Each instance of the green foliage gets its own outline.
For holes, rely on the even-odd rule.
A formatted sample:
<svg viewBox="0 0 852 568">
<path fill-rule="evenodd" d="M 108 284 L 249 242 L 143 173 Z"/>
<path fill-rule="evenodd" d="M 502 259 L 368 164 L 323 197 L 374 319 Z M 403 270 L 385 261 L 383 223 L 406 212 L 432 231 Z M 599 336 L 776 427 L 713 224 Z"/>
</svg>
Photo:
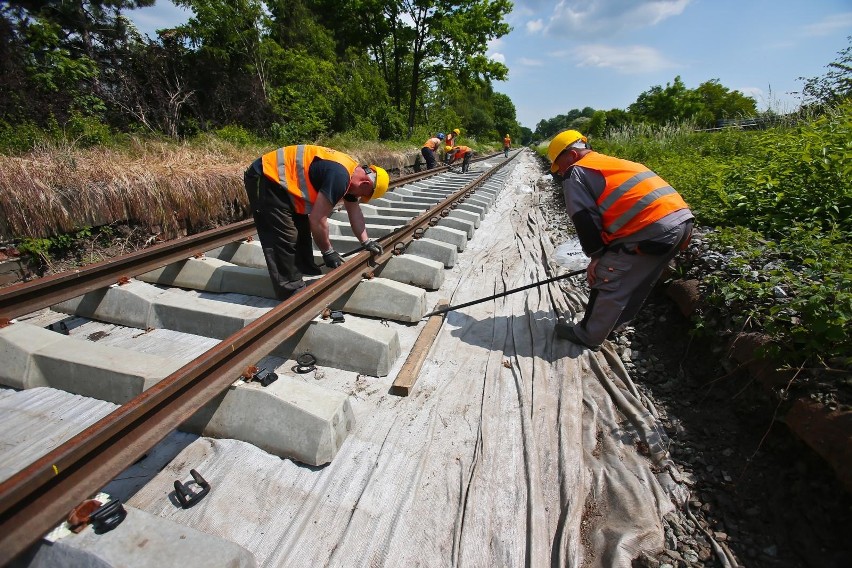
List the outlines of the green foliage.
<svg viewBox="0 0 852 568">
<path fill-rule="evenodd" d="M 729 228 L 709 236 L 716 249 L 737 251 L 731 262 L 705 279 L 708 307 L 702 315 L 702 319 L 718 322 L 730 332 L 759 331 L 768 335 L 771 340 L 765 354 L 792 367 L 804 365 L 828 365 L 832 359 L 848 355 L 852 342 L 852 250 L 844 235 L 837 232 L 826 233 L 799 225 L 792 225 L 787 236 L 779 241 L 768 241 L 759 234 L 741 227 Z"/>
<path fill-rule="evenodd" d="M 255 146 L 261 143 L 260 139 L 255 135 L 239 125 L 228 125 L 215 130 L 214 134 L 221 139 L 237 146 Z"/>
<path fill-rule="evenodd" d="M 755 100 L 737 91 L 731 91 L 714 79 L 701 84 L 697 89 L 687 89 L 680 76 L 676 76 L 673 82 L 664 87 L 654 86 L 639 95 L 636 101 L 629 106 L 629 111 L 636 119 L 658 125 L 687 120 L 691 120 L 703 127 L 713 127 L 718 119 L 753 116 L 757 113 Z"/>
<path fill-rule="evenodd" d="M 822 106 L 838 104 L 849 100 L 852 95 L 852 36 L 848 36 L 847 40 L 850 44 L 838 53 L 838 58 L 827 65 L 829 71 L 822 76 L 811 78 L 798 77 L 804 82 L 801 94 L 805 105 Z"/>
<path fill-rule="evenodd" d="M 90 147 L 100 145 L 107 145 L 113 142 L 113 135 L 109 126 L 96 117 L 84 115 L 78 112 L 73 112 L 65 126 L 65 135 L 66 139 L 73 141 L 74 145 L 80 147 Z"/>
<path fill-rule="evenodd" d="M 25 238 L 17 245 L 17 249 L 22 253 L 31 255 L 39 258 L 44 262 L 48 263 L 51 259 L 51 255 L 61 254 L 67 252 L 75 246 L 78 241 L 92 237 L 93 231 L 91 227 L 84 227 L 72 234 L 61 234 L 46 238 Z"/>
<path fill-rule="evenodd" d="M 0 121 L 0 154 L 14 154 L 23 153 L 29 151 L 48 140 L 49 136 L 42 128 L 31 122 L 26 122 L 15 125 L 10 124 L 5 121 Z"/>
<path fill-rule="evenodd" d="M 852 236 L 852 103 L 848 103 L 813 122 L 790 128 L 783 127 L 754 133 L 750 149 L 722 166 L 719 189 L 724 191 L 728 206 L 726 214 L 728 224 L 746 226 L 774 237 L 785 234 L 791 223 L 801 223 L 816 226 L 828 231 L 837 230 Z"/>
</svg>

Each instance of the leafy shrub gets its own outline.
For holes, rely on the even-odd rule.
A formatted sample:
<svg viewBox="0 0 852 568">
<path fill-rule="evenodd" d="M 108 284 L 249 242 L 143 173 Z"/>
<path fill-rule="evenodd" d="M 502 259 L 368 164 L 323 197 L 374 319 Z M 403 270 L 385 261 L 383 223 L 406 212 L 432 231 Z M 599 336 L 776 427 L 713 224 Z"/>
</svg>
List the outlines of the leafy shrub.
<svg viewBox="0 0 852 568">
<path fill-rule="evenodd" d="M 224 141 L 240 146 L 251 146 L 256 145 L 260 142 L 257 137 L 246 129 L 238 125 L 228 125 L 214 131 L 214 134 Z"/>
<path fill-rule="evenodd" d="M 31 150 L 40 144 L 49 139 L 49 136 L 43 129 L 32 123 L 28 122 L 16 125 L 11 125 L 5 121 L 0 121 L 0 153 L 5 154 L 14 154 L 23 153 Z"/>
<path fill-rule="evenodd" d="M 852 247 L 838 231 L 826 234 L 814 228 L 797 225 L 791 227 L 789 235 L 779 242 L 767 241 L 758 233 L 742 228 L 727 228 L 710 235 L 709 239 L 716 249 L 735 251 L 727 265 L 706 277 L 708 311 L 702 314 L 701 326 L 713 321 L 724 332 L 757 331 L 765 333 L 772 339 L 766 354 L 792 367 L 816 364 L 827 364 L 852 352 L 850 329 L 852 322 Z"/>
<path fill-rule="evenodd" d="M 783 236 L 792 222 L 818 225 L 828 231 L 836 229 L 852 235 L 852 103 L 847 103 L 813 122 L 790 128 L 778 128 L 755 133 L 750 151 L 739 155 L 724 166 L 719 182 L 720 188 L 727 196 L 728 209 L 725 216 L 729 225 L 743 225 L 773 236 Z"/>
</svg>

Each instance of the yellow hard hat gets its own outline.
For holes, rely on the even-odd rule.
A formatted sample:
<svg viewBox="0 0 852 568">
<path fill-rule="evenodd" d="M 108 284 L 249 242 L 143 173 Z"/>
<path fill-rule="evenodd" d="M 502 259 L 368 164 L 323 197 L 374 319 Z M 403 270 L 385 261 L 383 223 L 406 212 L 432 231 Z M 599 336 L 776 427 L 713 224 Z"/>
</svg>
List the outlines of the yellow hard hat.
<svg viewBox="0 0 852 568">
<path fill-rule="evenodd" d="M 453 150 L 453 146 L 449 145 L 447 145 L 444 147 L 444 151 L 447 153 L 451 152 Z"/>
<path fill-rule="evenodd" d="M 559 169 L 557 165 L 553 163 L 558 156 L 568 147 L 579 141 L 587 144 L 587 138 L 579 132 L 575 130 L 566 130 L 556 135 L 549 144 L 548 149 L 548 157 L 551 162 L 551 172 L 555 173 Z"/>
<path fill-rule="evenodd" d="M 460 130 L 457 128 L 452 131 L 457 135 L 460 135 Z"/>
<path fill-rule="evenodd" d="M 376 165 L 371 165 L 368 167 L 376 172 L 376 180 L 374 189 L 372 195 L 368 198 L 366 198 L 362 201 L 366 202 L 374 198 L 379 198 L 383 196 L 389 187 L 389 176 L 386 170 Z"/>
</svg>

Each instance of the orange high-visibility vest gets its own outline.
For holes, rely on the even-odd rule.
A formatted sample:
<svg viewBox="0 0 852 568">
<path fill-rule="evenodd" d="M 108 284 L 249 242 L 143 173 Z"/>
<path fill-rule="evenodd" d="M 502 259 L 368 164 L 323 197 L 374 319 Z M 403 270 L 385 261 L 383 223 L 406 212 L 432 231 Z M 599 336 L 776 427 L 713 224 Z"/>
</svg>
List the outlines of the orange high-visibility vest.
<svg viewBox="0 0 852 568">
<path fill-rule="evenodd" d="M 295 145 L 277 149 L 262 156 L 263 172 L 265 176 L 274 181 L 290 193 L 294 209 L 299 214 L 309 214 L 318 195 L 309 178 L 309 168 L 314 158 L 334 161 L 344 166 L 351 175 L 358 164 L 356 160 L 346 154 L 324 147 L 312 145 Z"/>
<path fill-rule="evenodd" d="M 433 151 L 437 150 L 437 149 L 441 143 L 440 139 L 436 137 L 433 137 L 429 139 L 424 143 L 423 147 L 427 147 L 433 150 Z"/>
<path fill-rule="evenodd" d="M 456 148 L 455 155 L 456 159 L 460 158 L 464 156 L 468 153 L 472 151 L 470 147 L 464 146 L 457 146 Z"/>
<path fill-rule="evenodd" d="M 511 142 L 511 138 L 509 137 L 504 137 L 503 141 L 504 145 L 504 147 L 506 147 L 510 146 Z"/>
<path fill-rule="evenodd" d="M 602 239 L 607 244 L 643 229 L 667 215 L 671 213 L 689 207 L 680 195 L 663 179 L 641 164 L 592 152 L 577 161 L 574 165 L 599 171 L 605 178 L 605 189 L 596 199 L 603 226 Z"/>
</svg>

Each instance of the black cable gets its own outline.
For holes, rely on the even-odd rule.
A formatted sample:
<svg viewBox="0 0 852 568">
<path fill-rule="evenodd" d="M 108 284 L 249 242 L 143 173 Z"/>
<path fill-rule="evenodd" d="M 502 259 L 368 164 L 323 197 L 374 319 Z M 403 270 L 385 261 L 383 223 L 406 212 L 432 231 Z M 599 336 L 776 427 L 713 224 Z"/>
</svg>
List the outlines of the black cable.
<svg viewBox="0 0 852 568">
<path fill-rule="evenodd" d="M 455 306 L 446 306 L 422 316 L 424 318 L 480 303 L 490 300 L 498 298 L 538 286 L 585 273 L 586 268 L 574 271 L 566 274 L 554 277 L 497 294 Z"/>
</svg>

